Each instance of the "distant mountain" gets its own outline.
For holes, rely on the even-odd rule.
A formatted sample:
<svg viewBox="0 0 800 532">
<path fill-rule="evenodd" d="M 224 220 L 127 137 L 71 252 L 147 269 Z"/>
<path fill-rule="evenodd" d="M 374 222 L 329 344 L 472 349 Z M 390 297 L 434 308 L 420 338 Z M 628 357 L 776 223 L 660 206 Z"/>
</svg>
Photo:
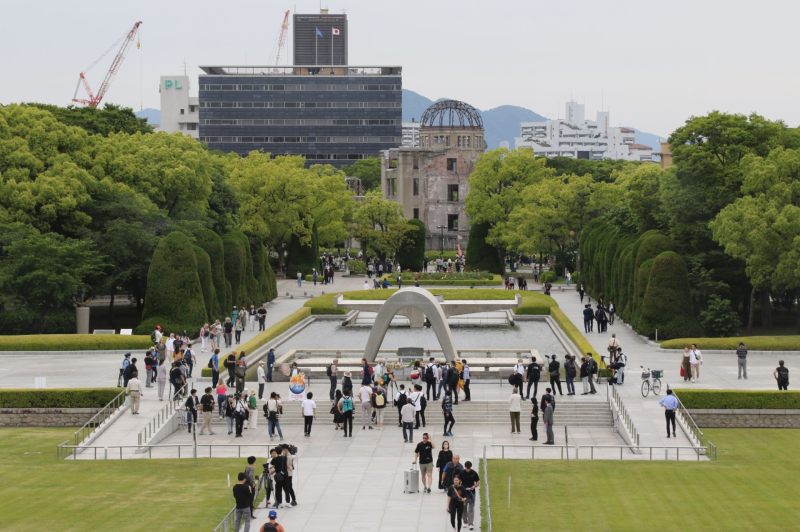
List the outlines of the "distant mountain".
<svg viewBox="0 0 800 532">
<path fill-rule="evenodd" d="M 512 150 L 514 146 L 514 139 L 520 135 L 520 122 L 546 121 L 545 117 L 523 107 L 508 105 L 503 105 L 496 108 L 480 112 L 484 123 L 486 141 L 489 149 L 495 149 L 499 147 L 501 141 L 508 141 Z M 409 122 L 413 119 L 418 122 L 424 112 L 434 101 L 408 89 L 403 89 L 403 100 L 402 117 L 403 121 Z M 660 149 L 659 136 L 630 128 L 636 130 L 636 143 L 650 146 L 656 151 Z"/>
<path fill-rule="evenodd" d="M 151 108 L 147 108 L 142 110 L 133 112 L 138 118 L 146 118 L 149 125 L 159 125 L 161 122 L 161 114 L 160 110 Z"/>
</svg>

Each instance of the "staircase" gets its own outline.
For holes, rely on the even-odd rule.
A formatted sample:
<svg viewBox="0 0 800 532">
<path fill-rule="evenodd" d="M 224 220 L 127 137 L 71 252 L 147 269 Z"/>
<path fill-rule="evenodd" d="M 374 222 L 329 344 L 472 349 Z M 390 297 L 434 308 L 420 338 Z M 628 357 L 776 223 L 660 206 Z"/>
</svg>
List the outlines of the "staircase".
<svg viewBox="0 0 800 532">
<path fill-rule="evenodd" d="M 556 408 L 554 414 L 554 424 L 560 426 L 583 427 L 613 427 L 613 418 L 607 402 L 588 399 L 566 399 L 559 396 L 556 399 Z M 473 401 L 468 402 L 460 401 L 458 405 L 454 405 L 454 416 L 458 424 L 483 425 L 505 425 L 509 423 L 508 404 L 503 401 Z M 300 402 L 283 401 L 283 414 L 280 418 L 281 427 L 303 425 Z M 330 402 L 326 398 L 317 401 L 317 418 L 321 421 L 326 420 L 330 409 Z M 429 402 L 426 411 L 426 416 L 429 422 L 432 420 L 439 421 L 441 417 L 439 403 Z M 526 420 L 531 408 L 529 402 L 523 402 L 522 418 Z M 386 413 L 387 419 L 393 419 L 397 410 L 388 404 Z M 266 423 L 263 413 L 263 403 L 259 403 L 259 424 Z M 360 421 L 360 402 L 355 402 L 355 419 Z M 214 425 L 226 425 L 226 420 L 222 420 L 215 416 Z"/>
</svg>

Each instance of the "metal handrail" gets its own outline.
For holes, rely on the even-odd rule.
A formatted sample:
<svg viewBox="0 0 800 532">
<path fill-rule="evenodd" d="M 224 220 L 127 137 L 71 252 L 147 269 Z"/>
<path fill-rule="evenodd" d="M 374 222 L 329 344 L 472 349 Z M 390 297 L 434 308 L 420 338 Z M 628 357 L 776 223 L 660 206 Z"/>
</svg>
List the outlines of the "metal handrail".
<svg viewBox="0 0 800 532">
<path fill-rule="evenodd" d="M 145 444 L 162 425 L 166 424 L 176 410 L 177 410 L 182 399 L 178 398 L 181 393 L 180 391 L 175 393 L 167 403 L 142 430 L 138 433 L 138 441 L 139 445 Z"/>
<path fill-rule="evenodd" d="M 673 396 L 678 400 L 678 414 L 681 418 L 688 429 L 697 441 L 697 447 L 704 448 L 704 435 L 703 433 L 696 424 L 692 417 L 677 395 L 673 393 Z M 682 430 L 686 430 L 682 423 L 681 425 Z M 687 433 L 686 435 L 691 441 L 691 438 Z M 667 389 L 671 389 L 668 384 Z"/>
<path fill-rule="evenodd" d="M 489 489 L 488 480 L 488 466 L 486 456 L 486 446 L 484 446 L 483 451 L 483 482 L 481 482 L 479 489 L 483 492 L 485 489 L 486 510 L 487 516 L 488 532 L 492 532 L 492 525 L 490 505 Z"/>
<path fill-rule="evenodd" d="M 715 444 L 714 444 L 710 441 L 708 441 L 708 453 L 713 461 L 717 461 L 717 448 Z"/>
<path fill-rule="evenodd" d="M 74 439 L 76 447 L 93 433 L 96 428 L 106 421 L 119 407 L 123 405 L 125 400 L 126 390 L 124 389 L 74 433 Z M 102 418 L 101 422 L 95 421 Z"/>
<path fill-rule="evenodd" d="M 609 401 L 609 405 L 612 405 L 617 408 L 618 414 L 618 419 L 620 422 L 624 421 L 625 427 L 629 432 L 632 441 L 638 446 L 640 441 L 638 432 L 619 395 L 616 387 L 612 387 L 610 384 L 606 387 L 611 389 L 607 394 Z"/>
<path fill-rule="evenodd" d="M 234 530 L 235 524 L 235 513 L 236 507 L 234 506 L 217 526 L 214 530 L 214 532 L 228 532 Z"/>
<path fill-rule="evenodd" d="M 627 449 L 632 451 L 637 450 L 642 451 L 649 450 L 649 460 L 653 461 L 653 449 L 663 449 L 667 451 L 670 449 L 676 449 L 676 460 L 680 460 L 680 450 L 684 449 L 693 451 L 697 457 L 698 463 L 702 454 L 697 447 L 691 446 L 650 446 L 628 445 L 556 445 L 547 447 L 552 448 L 561 448 L 561 454 L 560 459 L 565 460 L 564 449 L 567 448 L 567 460 L 569 455 L 569 448 L 575 448 L 575 459 L 580 459 L 580 448 L 590 448 L 590 460 L 594 460 L 594 448 L 619 449 L 619 453 L 620 460 L 623 460 L 623 450 Z M 505 459 L 505 447 L 520 448 L 531 448 L 531 459 L 535 459 L 535 449 L 541 450 L 546 448 L 541 446 L 509 444 L 491 444 L 492 447 L 501 447 L 501 459 Z M 665 461 L 669 458 L 665 451 Z"/>
<path fill-rule="evenodd" d="M 67 440 L 57 446 L 57 454 L 60 458 L 73 453 L 63 452 L 66 450 L 79 448 L 83 450 L 94 450 L 94 459 L 97 460 L 97 450 L 103 450 L 103 459 L 108 459 L 108 449 L 114 449 L 119 450 L 120 459 L 122 459 L 122 453 L 123 449 L 146 449 L 148 453 L 148 458 L 152 458 L 152 450 L 164 448 L 178 448 L 178 459 L 182 458 L 180 449 L 185 447 L 194 448 L 196 443 L 168 444 L 119 445 L 107 446 L 81 446 L 67 445 Z M 241 448 L 253 447 L 270 449 L 274 448 L 274 445 L 252 443 L 254 444 L 196 444 L 197 448 L 205 447 L 209 448 L 208 455 L 202 458 L 213 458 L 213 448 L 217 447 L 228 448 L 237 448 L 237 457 L 242 458 Z M 192 458 L 191 453 L 187 453 L 184 457 Z"/>
</svg>

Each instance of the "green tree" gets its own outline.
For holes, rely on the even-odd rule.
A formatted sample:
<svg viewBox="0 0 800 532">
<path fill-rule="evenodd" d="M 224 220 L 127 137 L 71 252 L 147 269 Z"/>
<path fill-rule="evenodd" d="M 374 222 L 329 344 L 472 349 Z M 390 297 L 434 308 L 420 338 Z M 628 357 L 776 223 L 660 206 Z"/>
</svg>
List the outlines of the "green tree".
<svg viewBox="0 0 800 532">
<path fill-rule="evenodd" d="M 248 292 L 247 285 L 247 253 L 243 242 L 237 233 L 233 232 L 222 236 L 222 240 L 225 258 L 225 278 L 230 284 L 232 306 L 239 306 L 246 301 Z M 227 315 L 231 310 L 231 308 L 224 308 L 223 311 Z"/>
<path fill-rule="evenodd" d="M 207 228 L 198 229 L 193 232 L 197 245 L 203 249 L 208 255 L 210 259 L 212 280 L 214 284 L 214 291 L 217 301 L 216 307 L 212 302 L 210 319 L 216 319 L 220 316 L 226 316 L 232 305 L 232 296 L 230 293 L 230 287 L 226 284 L 225 269 L 225 254 L 223 242 L 219 235 Z"/>
<path fill-rule="evenodd" d="M 288 278 L 295 278 L 299 271 L 303 276 L 312 274 L 313 269 L 319 268 L 320 264 L 320 257 L 316 226 L 312 227 L 312 237 L 311 242 L 307 245 L 302 243 L 299 237 L 293 235 L 287 250 L 286 269 Z"/>
<path fill-rule="evenodd" d="M 15 224 L 0 226 L 2 253 L 0 257 L 0 298 L 5 306 L 24 306 L 36 313 L 35 333 L 43 333 L 46 318 L 51 310 L 69 303 L 72 298 L 78 296 L 79 289 L 85 286 L 88 277 L 100 274 L 104 265 L 98 253 L 93 248 L 91 241 L 70 239 L 54 233 L 41 234 L 32 229 Z"/>
<path fill-rule="evenodd" d="M 692 311 L 692 300 L 687 270 L 683 260 L 676 252 L 668 251 L 658 255 L 653 263 L 640 314 L 638 332 L 652 338 L 658 328 L 658 338 L 663 339 L 698 336 L 701 331 Z"/>
<path fill-rule="evenodd" d="M 357 238 L 368 255 L 374 254 L 383 259 L 394 256 L 406 243 L 416 228 L 405 223 L 402 206 L 398 203 L 383 199 L 379 192 L 370 192 L 365 196 L 364 201 L 356 208 L 353 218 L 352 235 Z"/>
<path fill-rule="evenodd" d="M 197 265 L 197 272 L 203 296 L 207 317 L 207 319 L 214 320 L 217 316 L 221 316 L 219 310 L 215 291 L 211 273 L 211 260 L 207 253 L 200 247 L 195 245 L 193 248 Z"/>
<path fill-rule="evenodd" d="M 344 172 L 340 171 L 329 165 L 312 165 L 308 171 L 308 175 L 314 195 L 311 209 L 313 220 L 318 232 L 318 242 L 320 247 L 331 247 L 343 242 L 347 237 L 347 225 L 352 219 L 355 206 L 353 193 L 347 189 Z"/>
<path fill-rule="evenodd" d="M 340 168 L 344 174 L 349 177 L 356 177 L 361 179 L 362 188 L 364 193 L 373 190 L 379 190 L 381 178 L 381 159 L 378 157 L 363 159 L 357 161 L 351 165 L 344 165 Z"/>
<path fill-rule="evenodd" d="M 402 268 L 417 272 L 422 271 L 425 254 L 426 230 L 425 225 L 422 221 L 415 219 L 410 219 L 405 223 L 418 229 L 415 231 L 411 232 L 408 240 L 399 250 L 396 257 Z"/>
<path fill-rule="evenodd" d="M 475 271 L 488 271 L 495 274 L 504 275 L 504 262 L 497 247 L 487 242 L 487 238 L 491 225 L 487 222 L 480 223 L 472 223 L 470 227 L 467 249 L 465 269 Z"/>
<path fill-rule="evenodd" d="M 80 107 L 70 106 L 66 107 L 37 103 L 29 103 L 28 106 L 48 111 L 59 121 L 67 125 L 79 127 L 85 130 L 90 134 L 97 134 L 107 136 L 112 133 L 153 133 L 153 127 L 147 124 L 147 119 L 137 117 L 131 108 L 121 107 L 107 102 L 102 109 L 93 106 Z"/>
</svg>

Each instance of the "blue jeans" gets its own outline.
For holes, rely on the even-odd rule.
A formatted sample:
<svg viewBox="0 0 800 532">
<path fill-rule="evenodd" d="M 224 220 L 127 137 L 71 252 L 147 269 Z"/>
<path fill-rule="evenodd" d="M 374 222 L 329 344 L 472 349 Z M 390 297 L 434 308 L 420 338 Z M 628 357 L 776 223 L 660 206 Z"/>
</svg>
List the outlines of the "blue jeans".
<svg viewBox="0 0 800 532">
<path fill-rule="evenodd" d="M 219 409 L 219 414 L 222 418 L 224 416 L 225 406 L 226 400 L 227 400 L 225 395 L 222 395 L 218 394 L 218 399 L 217 397 Z"/>
<path fill-rule="evenodd" d="M 301 285 L 302 279 L 300 278 L 297 279 L 298 287 L 299 287 L 303 286 Z"/>
<path fill-rule="evenodd" d="M 567 278 L 566 281 L 566 286 L 569 287 L 570 287 L 570 279 Z"/>
<path fill-rule="evenodd" d="M 575 392 L 574 381 L 574 377 L 566 376 L 566 381 L 568 393 L 570 393 L 574 394 Z"/>
<path fill-rule="evenodd" d="M 283 439 L 281 428 L 278 420 L 268 420 L 268 429 L 271 440 L 274 436 L 274 432 L 277 427 L 277 429 L 280 438 Z"/>
<path fill-rule="evenodd" d="M 624 381 L 624 370 L 625 368 L 626 367 L 622 366 L 618 368 L 617 377 L 617 383 L 621 385 Z"/>
<path fill-rule="evenodd" d="M 446 393 L 447 388 L 446 381 L 442 378 L 439 382 L 438 386 L 437 397 L 441 397 L 442 396 L 443 388 Z"/>
<path fill-rule="evenodd" d="M 232 416 L 225 418 L 227 419 L 228 431 L 229 434 L 233 432 L 234 428 L 234 419 Z"/>
<path fill-rule="evenodd" d="M 414 423 L 412 422 L 403 422 L 403 434 L 404 440 L 413 441 L 413 429 Z M 408 438 L 407 435 L 407 429 L 408 431 Z"/>
</svg>

